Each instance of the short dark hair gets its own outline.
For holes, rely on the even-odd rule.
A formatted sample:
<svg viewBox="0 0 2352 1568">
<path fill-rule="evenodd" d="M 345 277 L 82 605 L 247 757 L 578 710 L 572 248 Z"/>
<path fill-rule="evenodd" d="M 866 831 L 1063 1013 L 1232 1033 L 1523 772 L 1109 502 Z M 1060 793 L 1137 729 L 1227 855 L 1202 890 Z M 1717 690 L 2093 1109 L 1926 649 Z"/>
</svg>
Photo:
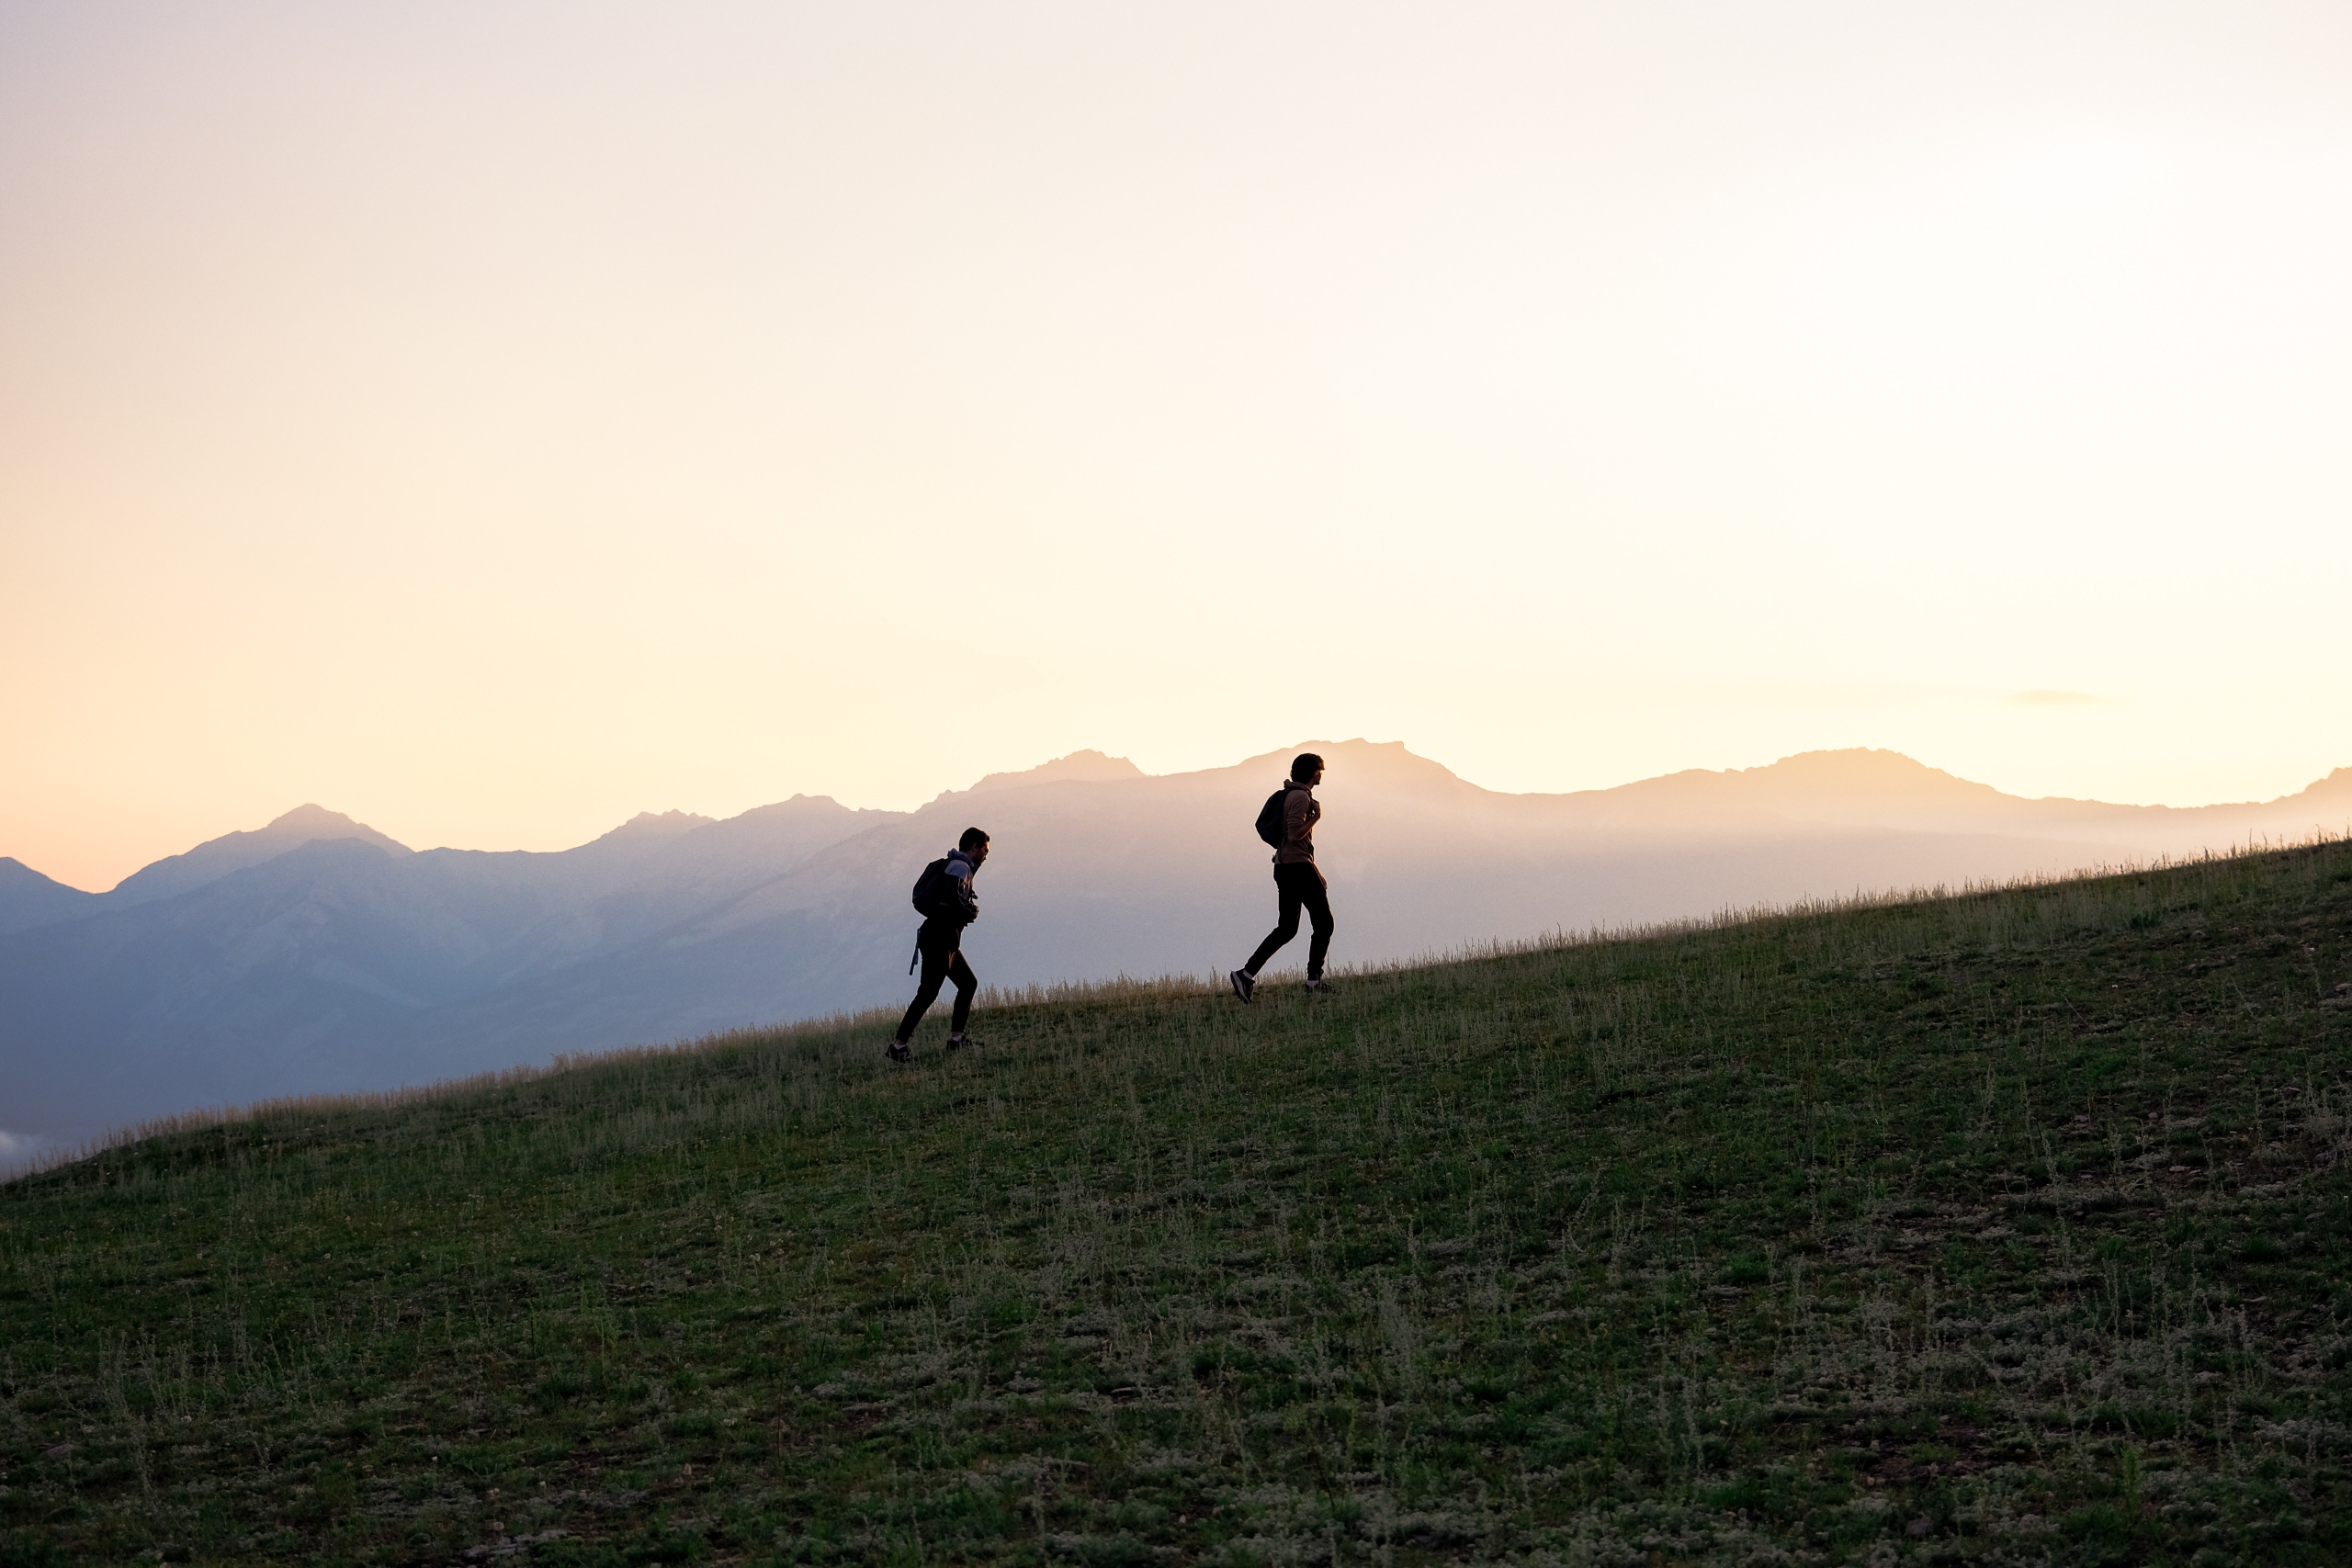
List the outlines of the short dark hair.
<svg viewBox="0 0 2352 1568">
<path fill-rule="evenodd" d="M 1291 767 L 1291 780 L 1303 784 L 1309 783 L 1316 773 L 1324 768 L 1323 759 L 1316 753 L 1308 752 L 1297 755 Z"/>
<path fill-rule="evenodd" d="M 958 850 L 968 852 L 988 843 L 990 835 L 975 826 L 964 830 L 958 840 Z"/>
</svg>

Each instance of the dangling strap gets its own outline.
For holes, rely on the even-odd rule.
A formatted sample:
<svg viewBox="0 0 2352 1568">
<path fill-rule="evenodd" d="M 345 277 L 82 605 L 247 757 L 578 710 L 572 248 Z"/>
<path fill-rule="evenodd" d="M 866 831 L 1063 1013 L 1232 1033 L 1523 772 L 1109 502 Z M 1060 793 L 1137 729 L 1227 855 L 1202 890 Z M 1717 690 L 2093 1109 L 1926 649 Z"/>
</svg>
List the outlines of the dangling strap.
<svg viewBox="0 0 2352 1568">
<path fill-rule="evenodd" d="M 921 949 L 919 942 L 910 956 L 910 967 L 908 972 L 910 976 L 914 974 L 921 958 Z"/>
</svg>

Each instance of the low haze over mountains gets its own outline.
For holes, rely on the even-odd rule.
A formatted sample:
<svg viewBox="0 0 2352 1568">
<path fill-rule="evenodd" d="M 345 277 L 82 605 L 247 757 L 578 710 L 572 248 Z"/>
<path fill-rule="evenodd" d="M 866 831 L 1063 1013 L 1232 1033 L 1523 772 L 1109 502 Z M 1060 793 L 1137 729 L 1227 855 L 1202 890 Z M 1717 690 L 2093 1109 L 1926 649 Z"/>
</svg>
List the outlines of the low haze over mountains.
<svg viewBox="0 0 2352 1568">
<path fill-rule="evenodd" d="M 559 853 L 414 851 L 316 805 L 150 865 L 103 895 L 76 891 L 0 858 L 0 1134 L 63 1138 L 191 1106 L 292 1093 L 391 1087 L 592 1049 L 902 1000 L 914 923 L 907 892 L 918 870 L 974 822 L 996 836 L 967 951 L 985 982 L 1010 984 L 1227 968 L 1249 952 L 1273 913 L 1267 857 L 1249 824 L 1291 752 L 1200 773 L 1148 777 L 1123 760 L 1083 751 L 1023 773 L 992 775 L 913 812 L 860 811 L 804 795 L 719 822 L 684 813 L 643 814 L 593 842 Z M 1729 907 L 2064 870 L 2352 827 L 2352 769 L 2270 803 L 2174 809 L 2011 797 L 1884 751 L 1815 752 L 1747 771 L 1691 772 L 1571 795 L 1509 795 L 1479 789 L 1396 744 L 1317 743 L 1330 763 L 1318 843 L 1339 919 L 1335 962 L 1404 958 L 1490 939 L 1708 914 Z"/>
</svg>

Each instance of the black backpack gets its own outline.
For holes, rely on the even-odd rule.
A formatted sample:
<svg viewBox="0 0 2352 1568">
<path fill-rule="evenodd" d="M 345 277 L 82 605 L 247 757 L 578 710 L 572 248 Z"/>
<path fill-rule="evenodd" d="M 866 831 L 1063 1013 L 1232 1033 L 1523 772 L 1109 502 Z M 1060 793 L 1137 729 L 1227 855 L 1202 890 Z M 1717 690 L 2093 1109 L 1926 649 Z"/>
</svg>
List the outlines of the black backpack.
<svg viewBox="0 0 2352 1568">
<path fill-rule="evenodd" d="M 1254 825 L 1257 835 L 1270 846 L 1279 850 L 1283 843 L 1285 824 L 1285 800 L 1291 786 L 1286 784 L 1267 798 L 1257 818 Z"/>
<path fill-rule="evenodd" d="M 956 898 L 952 880 L 946 874 L 947 857 L 943 857 L 931 863 L 925 867 L 913 886 L 911 895 L 914 910 L 927 919 L 949 919 L 961 912 L 960 902 Z"/>
</svg>

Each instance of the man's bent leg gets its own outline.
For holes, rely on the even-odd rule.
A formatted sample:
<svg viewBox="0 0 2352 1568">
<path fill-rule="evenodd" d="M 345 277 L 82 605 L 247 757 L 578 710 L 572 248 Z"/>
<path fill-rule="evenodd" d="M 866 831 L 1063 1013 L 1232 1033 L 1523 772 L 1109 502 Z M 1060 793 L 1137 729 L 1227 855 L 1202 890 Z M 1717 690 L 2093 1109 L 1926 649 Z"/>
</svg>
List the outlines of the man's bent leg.
<svg viewBox="0 0 2352 1568">
<path fill-rule="evenodd" d="M 1256 976 L 1273 953 L 1297 934 L 1301 902 L 1298 893 L 1291 880 L 1281 875 L 1279 867 L 1277 873 L 1279 919 L 1275 926 L 1243 967 L 1250 976 Z"/>
<path fill-rule="evenodd" d="M 950 959 L 960 959 L 960 954 L 952 950 L 943 953 L 924 948 L 921 950 L 922 974 L 919 987 L 898 1029 L 896 1039 L 902 1043 L 910 1042 L 919 1023 L 939 994 L 943 982 L 950 973 Z"/>
<path fill-rule="evenodd" d="M 946 976 L 954 981 L 956 992 L 952 1012 L 951 1032 L 959 1036 L 965 1032 L 977 984 L 977 976 L 958 949 L 953 953 L 946 967 Z"/>
</svg>

